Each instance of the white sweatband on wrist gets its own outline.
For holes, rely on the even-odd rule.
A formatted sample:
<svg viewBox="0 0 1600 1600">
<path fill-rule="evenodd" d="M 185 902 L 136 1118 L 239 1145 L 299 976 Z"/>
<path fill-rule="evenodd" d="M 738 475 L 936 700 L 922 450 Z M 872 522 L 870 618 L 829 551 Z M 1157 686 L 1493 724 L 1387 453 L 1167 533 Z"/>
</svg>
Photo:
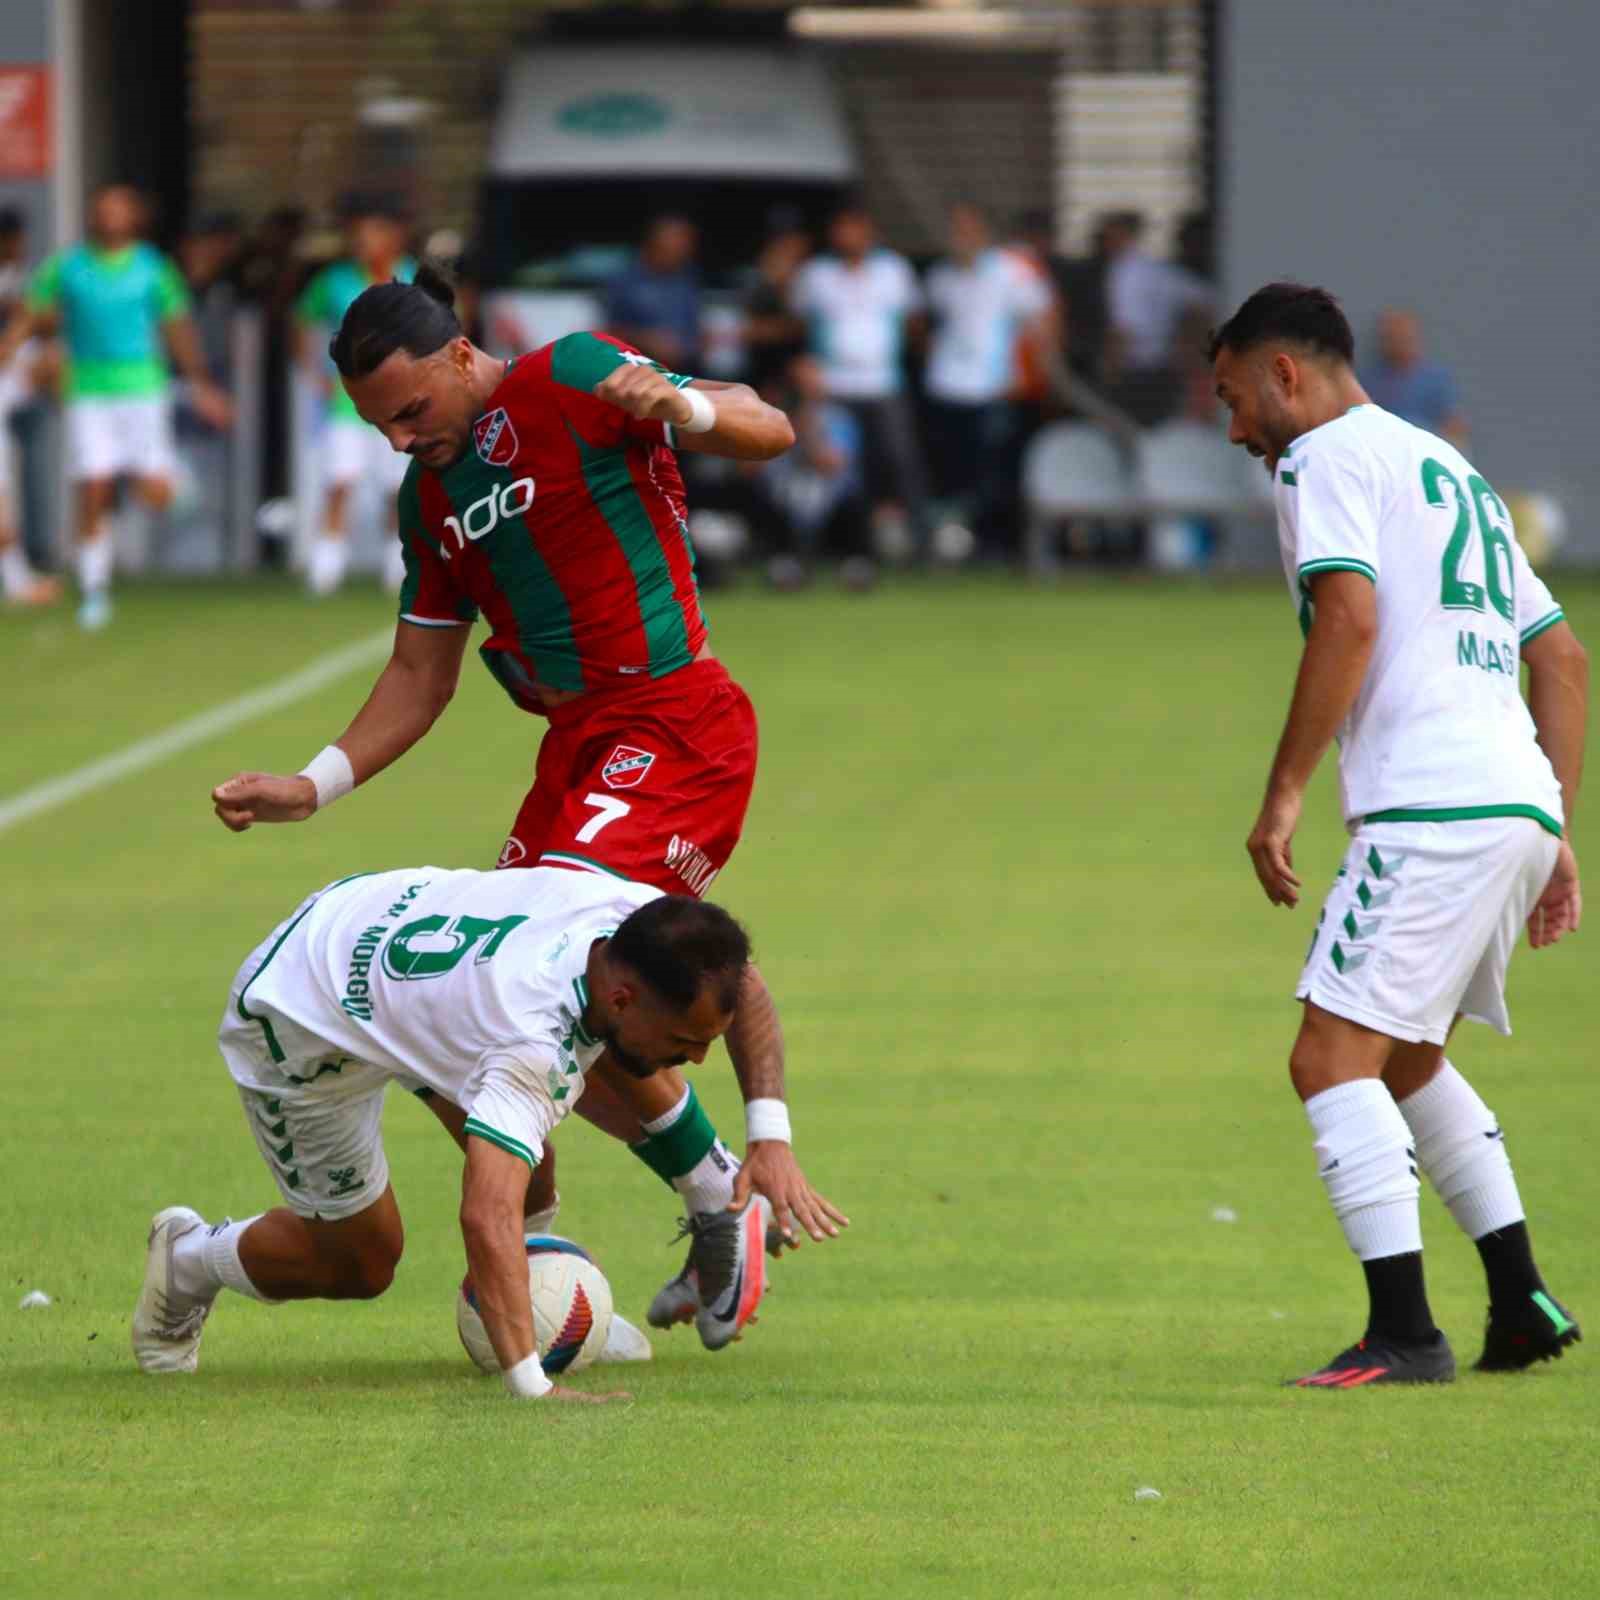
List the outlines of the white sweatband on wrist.
<svg viewBox="0 0 1600 1600">
<path fill-rule="evenodd" d="M 705 392 L 691 387 L 684 387 L 678 391 L 689 403 L 692 415 L 688 420 L 676 424 L 678 430 L 689 433 L 701 433 L 710 431 L 716 424 L 716 410 L 711 400 Z"/>
<path fill-rule="evenodd" d="M 537 1398 L 549 1393 L 554 1386 L 543 1370 L 538 1355 L 534 1353 L 525 1358 L 515 1366 L 503 1371 L 503 1382 L 508 1393 L 517 1398 Z"/>
<path fill-rule="evenodd" d="M 346 753 L 338 745 L 329 745 L 317 754 L 298 774 L 312 779 L 316 792 L 316 809 L 320 810 L 352 791 L 355 786 L 353 767 Z"/>
<path fill-rule="evenodd" d="M 791 1127 L 788 1111 L 784 1101 L 770 1098 L 750 1100 L 746 1105 L 746 1121 L 747 1143 L 762 1141 L 777 1141 L 792 1144 Z"/>
</svg>

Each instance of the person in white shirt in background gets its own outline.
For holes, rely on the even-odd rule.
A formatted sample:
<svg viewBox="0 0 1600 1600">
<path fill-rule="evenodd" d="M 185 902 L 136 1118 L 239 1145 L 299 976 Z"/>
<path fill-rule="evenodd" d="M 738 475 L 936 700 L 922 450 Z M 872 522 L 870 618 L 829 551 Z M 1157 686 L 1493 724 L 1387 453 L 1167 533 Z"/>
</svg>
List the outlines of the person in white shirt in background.
<svg viewBox="0 0 1600 1600">
<path fill-rule="evenodd" d="M 1174 343 L 1183 314 L 1194 307 L 1209 307 L 1214 299 L 1209 285 L 1181 266 L 1151 257 L 1142 247 L 1146 220 L 1136 211 L 1109 214 L 1101 231 L 1107 261 L 1105 285 L 1108 334 L 1101 365 L 1112 400 L 1142 424 L 1151 425 L 1172 416 L 1180 399 L 1181 383 L 1176 370 Z"/>
<path fill-rule="evenodd" d="M 925 473 L 912 405 L 905 386 L 904 353 L 907 336 L 917 331 L 922 299 L 912 267 L 901 255 L 878 244 L 875 223 L 861 203 L 852 200 L 836 212 L 828 226 L 829 251 L 812 258 L 795 275 L 791 307 L 808 325 L 810 350 L 822 364 L 828 398 L 851 410 L 863 434 L 869 495 L 873 503 L 874 538 L 881 552 L 894 557 L 927 553 L 928 537 Z"/>
<path fill-rule="evenodd" d="M 1331 1204 L 1368 1283 L 1369 1319 L 1362 1339 L 1296 1384 L 1327 1388 L 1450 1381 L 1455 1357 L 1433 1319 L 1423 1281 L 1418 1172 L 1427 1177 L 1481 1256 L 1491 1302 L 1480 1371 L 1516 1371 L 1556 1355 L 1581 1336 L 1575 1319 L 1549 1292 L 1535 1263 L 1500 1123 L 1444 1052 L 1462 1016 L 1509 1034 L 1504 980 L 1523 926 L 1536 950 L 1578 930 L 1582 890 L 1568 830 L 1576 811 L 1587 723 L 1587 655 L 1518 544 L 1504 501 L 1452 444 L 1372 404 L 1352 369 L 1354 338 L 1339 304 L 1324 289 L 1276 282 L 1256 291 L 1211 340 L 1216 393 L 1231 415 L 1229 439 L 1266 463 L 1273 477 L 1284 569 L 1306 641 L 1291 704 L 1248 849 L 1269 902 L 1293 909 L 1301 894 L 1291 852 L 1307 786 L 1327 747 L 1337 738 L 1342 810 L 1351 838 L 1295 991 L 1305 1010 L 1289 1062 Z M 1530 670 L 1526 704 L 1519 688 L 1519 666 Z"/>
<path fill-rule="evenodd" d="M 999 514 L 1008 497 L 1012 442 L 1019 423 L 1012 397 L 1019 379 L 1019 342 L 1043 355 L 1055 333 L 1054 300 L 1049 284 L 1014 253 L 995 245 L 989 217 L 978 204 L 963 200 L 949 211 L 949 255 L 929 269 L 925 290 L 932 329 L 924 381 L 929 403 L 930 459 L 934 465 L 941 516 L 934 534 L 934 552 L 946 559 L 962 559 L 982 542 L 996 542 Z"/>
</svg>

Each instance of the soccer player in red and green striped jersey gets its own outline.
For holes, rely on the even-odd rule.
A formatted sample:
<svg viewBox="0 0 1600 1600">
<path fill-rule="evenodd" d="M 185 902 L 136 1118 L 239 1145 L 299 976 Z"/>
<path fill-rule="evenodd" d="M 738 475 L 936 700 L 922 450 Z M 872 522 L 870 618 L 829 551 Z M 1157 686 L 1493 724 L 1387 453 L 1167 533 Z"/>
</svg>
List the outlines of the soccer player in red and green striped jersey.
<svg viewBox="0 0 1600 1600">
<path fill-rule="evenodd" d="M 479 653 L 518 709 L 549 718 L 531 789 L 501 853 L 501 866 L 539 865 L 618 875 L 701 896 L 737 843 L 754 778 L 757 726 L 747 698 L 711 653 L 699 600 L 676 450 L 697 450 L 738 459 L 769 460 L 794 441 L 788 420 L 747 388 L 667 373 L 618 341 L 582 332 L 506 363 L 477 348 L 460 333 L 447 283 L 425 265 L 412 284 L 378 284 L 354 301 L 330 350 L 359 413 L 413 460 L 399 498 L 406 571 L 394 652 L 362 710 L 340 738 L 293 778 L 245 772 L 213 791 L 218 817 L 237 832 L 257 821 L 299 821 L 388 766 L 428 731 L 455 689 L 470 625 L 482 615 L 490 632 Z M 845 1221 L 806 1181 L 790 1150 L 781 1035 L 765 985 L 750 966 L 727 1044 L 749 1109 L 746 1163 L 740 1169 L 675 1069 L 637 1080 L 612 1061 L 591 1073 L 581 1112 L 629 1144 L 683 1195 L 692 1223 L 758 1216 L 762 1197 L 789 1241 L 797 1224 L 820 1241 Z M 721 1298 L 700 1262 L 697 1305 L 685 1275 L 682 1295 L 651 1318 L 695 1316 L 707 1344 L 725 1343 L 756 1305 L 763 1270 L 758 1242 L 753 1261 L 743 1245 L 726 1286 L 744 1309 L 724 1327 L 707 1325 L 709 1303 Z M 529 1188 L 530 1214 L 549 1204 L 554 1185 L 545 1174 Z"/>
</svg>

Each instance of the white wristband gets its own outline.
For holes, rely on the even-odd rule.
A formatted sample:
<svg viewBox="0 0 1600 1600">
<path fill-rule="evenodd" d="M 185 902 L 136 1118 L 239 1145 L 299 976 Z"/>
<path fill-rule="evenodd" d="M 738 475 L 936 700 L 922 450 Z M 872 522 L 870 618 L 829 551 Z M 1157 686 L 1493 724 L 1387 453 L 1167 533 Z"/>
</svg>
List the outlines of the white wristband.
<svg viewBox="0 0 1600 1600">
<path fill-rule="evenodd" d="M 508 1393 L 517 1398 L 537 1398 L 549 1393 L 554 1386 L 542 1369 L 538 1355 L 534 1353 L 525 1358 L 515 1366 L 503 1372 L 503 1382 Z"/>
<path fill-rule="evenodd" d="M 338 745 L 328 745 L 298 773 L 311 779 L 316 790 L 316 808 L 320 810 L 352 791 L 355 786 L 353 767 L 346 753 Z"/>
<path fill-rule="evenodd" d="M 701 433 L 710 431 L 716 424 L 716 410 L 706 392 L 685 386 L 678 391 L 690 405 L 692 415 L 688 420 L 675 425 L 682 431 L 688 433 Z"/>
<path fill-rule="evenodd" d="M 746 1103 L 747 1143 L 766 1141 L 792 1142 L 790 1120 L 785 1102 L 777 1099 L 756 1099 Z"/>
</svg>

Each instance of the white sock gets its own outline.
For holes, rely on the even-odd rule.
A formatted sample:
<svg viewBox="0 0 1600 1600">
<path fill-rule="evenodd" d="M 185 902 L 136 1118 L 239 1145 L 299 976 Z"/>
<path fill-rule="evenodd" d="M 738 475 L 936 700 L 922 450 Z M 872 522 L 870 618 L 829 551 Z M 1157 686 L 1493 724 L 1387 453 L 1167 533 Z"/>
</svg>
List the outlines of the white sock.
<svg viewBox="0 0 1600 1600">
<path fill-rule="evenodd" d="M 707 1153 L 690 1171 L 671 1180 L 674 1188 L 684 1197 L 686 1211 L 691 1215 L 725 1209 L 733 1199 L 733 1182 L 742 1162 L 719 1138 L 715 1138 Z M 686 1114 L 691 1103 L 691 1090 L 686 1087 L 681 1097 L 668 1112 L 659 1117 L 641 1122 L 643 1133 L 653 1136 L 664 1133 Z"/>
<path fill-rule="evenodd" d="M 85 595 L 100 593 L 110 586 L 114 561 L 114 540 L 103 522 L 92 538 L 81 541 L 77 553 L 77 568 L 80 587 Z"/>
<path fill-rule="evenodd" d="M 544 1210 L 526 1215 L 524 1219 L 524 1234 L 545 1234 L 549 1233 L 560 1210 L 560 1195 L 557 1191 L 550 1206 Z"/>
<path fill-rule="evenodd" d="M 734 1179 L 741 1165 L 740 1160 L 718 1137 L 701 1161 L 688 1173 L 673 1179 L 673 1185 L 684 1198 L 686 1212 L 691 1216 L 725 1209 L 732 1202 Z"/>
<path fill-rule="evenodd" d="M 308 586 L 314 595 L 323 596 L 333 593 L 342 583 L 347 561 L 347 540 L 331 533 L 325 533 L 312 540 L 308 556 L 307 577 Z"/>
<path fill-rule="evenodd" d="M 8 598 L 17 598 L 25 593 L 36 580 L 18 541 L 0 550 L 0 587 Z M 5 447 L 0 440 L 0 449 Z"/>
<path fill-rule="evenodd" d="M 1498 1122 L 1471 1085 L 1446 1059 L 1432 1081 L 1400 1103 L 1399 1107 L 1415 1139 L 1418 1164 L 1463 1231 L 1472 1240 L 1525 1219 L 1525 1213 Z"/>
<path fill-rule="evenodd" d="M 1419 1184 L 1407 1122 L 1382 1082 L 1376 1079 L 1357 1079 L 1312 1096 L 1304 1106 L 1314 1137 L 1318 1170 L 1351 1249 L 1363 1262 L 1421 1250 Z"/>
<path fill-rule="evenodd" d="M 239 1257 L 239 1242 L 244 1232 L 258 1219 L 259 1215 L 236 1222 L 228 1219 L 193 1231 L 177 1242 L 173 1249 L 174 1285 L 180 1292 L 197 1299 L 211 1299 L 223 1288 L 229 1288 L 265 1303 L 274 1303 L 258 1290 L 246 1274 Z"/>
<path fill-rule="evenodd" d="M 684 1114 L 689 1104 L 691 1095 L 690 1089 L 686 1086 L 681 1096 L 669 1111 L 657 1118 L 641 1122 L 641 1129 L 647 1135 L 657 1135 L 663 1133 L 677 1122 Z"/>
</svg>

